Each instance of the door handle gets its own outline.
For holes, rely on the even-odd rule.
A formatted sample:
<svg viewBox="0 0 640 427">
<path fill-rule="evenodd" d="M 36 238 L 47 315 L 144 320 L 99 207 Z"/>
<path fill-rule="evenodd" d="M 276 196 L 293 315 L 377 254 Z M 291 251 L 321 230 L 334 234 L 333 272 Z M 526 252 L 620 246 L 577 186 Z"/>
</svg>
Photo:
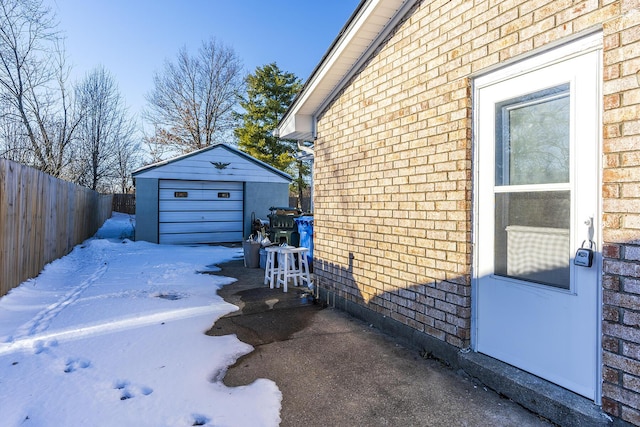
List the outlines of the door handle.
<svg viewBox="0 0 640 427">
<path fill-rule="evenodd" d="M 584 225 L 587 227 L 587 240 L 592 241 L 593 241 L 594 233 L 594 216 L 592 215 L 587 217 L 588 218 L 584 221 Z"/>
</svg>

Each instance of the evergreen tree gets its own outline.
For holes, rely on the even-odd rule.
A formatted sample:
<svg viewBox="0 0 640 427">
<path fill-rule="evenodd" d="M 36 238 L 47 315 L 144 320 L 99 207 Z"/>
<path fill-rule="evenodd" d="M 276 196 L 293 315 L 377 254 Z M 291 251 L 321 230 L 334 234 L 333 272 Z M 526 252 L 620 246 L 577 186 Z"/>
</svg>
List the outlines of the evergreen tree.
<svg viewBox="0 0 640 427">
<path fill-rule="evenodd" d="M 292 155 L 296 150 L 296 142 L 291 140 L 280 140 L 272 134 L 274 130 L 302 86 L 300 80 L 292 73 L 281 71 L 275 62 L 256 68 L 254 73 L 246 76 L 246 97 L 240 100 L 240 106 L 244 109 L 244 113 L 238 115 L 241 125 L 233 131 L 238 139 L 238 145 L 241 150 L 258 159 L 280 170 L 299 175 L 305 171 L 300 171 Z"/>
</svg>

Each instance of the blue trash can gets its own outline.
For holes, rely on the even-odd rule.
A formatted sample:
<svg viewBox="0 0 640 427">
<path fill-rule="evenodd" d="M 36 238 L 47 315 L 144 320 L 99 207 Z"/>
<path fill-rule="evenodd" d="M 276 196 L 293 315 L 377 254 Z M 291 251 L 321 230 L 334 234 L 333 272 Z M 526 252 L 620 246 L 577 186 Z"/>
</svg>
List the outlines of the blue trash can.
<svg viewBox="0 0 640 427">
<path fill-rule="evenodd" d="M 299 246 L 308 248 L 309 250 L 307 257 L 308 257 L 308 262 L 311 270 L 313 262 L 313 216 L 306 215 L 295 218 L 295 222 L 296 222 L 298 226 L 299 240 Z"/>
</svg>

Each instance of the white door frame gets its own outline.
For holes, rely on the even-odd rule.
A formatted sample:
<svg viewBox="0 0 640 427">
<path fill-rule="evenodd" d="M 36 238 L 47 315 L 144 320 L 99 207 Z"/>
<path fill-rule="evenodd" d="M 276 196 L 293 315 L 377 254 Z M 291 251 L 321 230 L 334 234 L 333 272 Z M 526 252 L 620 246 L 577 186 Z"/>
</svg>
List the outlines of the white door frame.
<svg viewBox="0 0 640 427">
<path fill-rule="evenodd" d="M 602 49 L 602 33 L 598 32 L 545 51 L 504 67 L 476 77 L 473 82 L 473 134 L 472 138 L 473 148 L 473 209 L 472 236 L 473 248 L 472 283 L 471 348 L 477 352 L 478 324 L 478 284 L 480 267 L 479 262 L 479 246 L 477 241 L 479 222 L 479 167 L 478 163 L 479 155 L 479 146 L 477 138 L 479 101 L 477 95 L 478 87 L 496 83 L 524 74 L 531 72 L 582 54 L 586 52 Z M 597 347 L 596 374 L 598 379 L 602 377 L 602 352 L 601 348 L 602 326 L 602 309 L 598 313 L 596 337 Z M 602 307 L 602 288 L 601 284 L 602 268 L 601 256 L 597 256 L 593 267 L 599 272 L 598 291 L 598 307 Z M 601 162 L 602 144 L 602 139 L 600 136 L 598 151 L 600 155 L 598 159 L 597 180 L 601 189 L 602 177 L 602 166 Z M 600 226 L 595 231 L 594 239 L 597 243 L 597 251 L 601 253 L 602 233 Z M 596 405 L 601 403 L 602 388 L 601 381 L 597 381 L 595 399 Z M 602 215 L 602 199 L 601 192 L 598 192 L 598 215 Z M 598 123 L 599 135 L 602 135 L 602 122 Z M 597 108 L 602 111 L 601 104 Z M 598 99 L 602 99 L 601 92 Z"/>
</svg>

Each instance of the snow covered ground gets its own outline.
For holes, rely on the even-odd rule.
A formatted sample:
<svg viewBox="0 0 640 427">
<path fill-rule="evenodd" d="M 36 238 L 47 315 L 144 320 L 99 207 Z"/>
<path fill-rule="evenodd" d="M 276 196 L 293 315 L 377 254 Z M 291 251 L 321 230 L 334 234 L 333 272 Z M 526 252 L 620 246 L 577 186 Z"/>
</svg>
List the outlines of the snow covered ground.
<svg viewBox="0 0 640 427">
<path fill-rule="evenodd" d="M 253 350 L 234 336 L 211 337 L 203 334 L 218 318 L 238 308 L 217 297 L 216 290 L 236 280 L 197 272 L 215 269 L 216 264 L 242 256 L 242 249 L 202 246 L 166 246 L 128 240 L 132 232 L 131 216 L 117 213 L 92 238 L 75 247 L 70 254 L 47 265 L 38 277 L 25 282 L 0 299 L 0 425 L 5 426 L 172 426 L 271 426 L 279 424 L 282 395 L 274 382 L 263 378 L 245 387 L 228 388 L 220 382 L 225 370 L 240 356 Z"/>
</svg>

